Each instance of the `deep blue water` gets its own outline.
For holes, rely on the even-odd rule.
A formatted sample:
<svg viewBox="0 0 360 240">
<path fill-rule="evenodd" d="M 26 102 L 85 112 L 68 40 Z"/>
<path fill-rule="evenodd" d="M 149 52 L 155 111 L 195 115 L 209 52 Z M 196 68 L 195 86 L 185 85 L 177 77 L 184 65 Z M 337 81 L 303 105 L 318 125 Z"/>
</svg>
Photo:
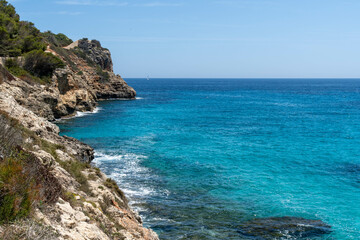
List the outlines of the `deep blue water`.
<svg viewBox="0 0 360 240">
<path fill-rule="evenodd" d="M 258 217 L 293 216 L 322 220 L 333 227 L 333 234 L 322 239 L 360 239 L 360 80 L 260 79 L 153 79 L 149 81 L 140 79 L 128 79 L 128 83 L 136 89 L 139 99 L 131 101 L 106 101 L 100 103 L 98 113 L 61 121 L 59 125 L 63 134 L 75 137 L 91 145 L 96 151 L 95 163 L 107 174 L 116 180 L 131 200 L 132 206 L 139 211 L 146 225 L 153 228 L 164 239 L 240 239 L 236 228 L 240 222 Z"/>
</svg>

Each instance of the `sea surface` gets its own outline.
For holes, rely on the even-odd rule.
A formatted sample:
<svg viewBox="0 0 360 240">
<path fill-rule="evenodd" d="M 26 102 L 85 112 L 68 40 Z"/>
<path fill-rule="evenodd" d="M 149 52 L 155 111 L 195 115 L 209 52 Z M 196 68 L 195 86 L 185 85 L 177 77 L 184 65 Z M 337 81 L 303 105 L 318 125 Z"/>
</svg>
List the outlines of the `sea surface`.
<svg viewBox="0 0 360 240">
<path fill-rule="evenodd" d="M 336 79 L 127 79 L 128 84 L 136 88 L 138 99 L 130 101 L 116 100 L 100 102 L 98 112 L 91 114 L 81 113 L 75 118 L 60 121 L 61 134 L 77 138 L 91 145 L 96 151 L 94 163 L 118 183 L 131 201 L 131 205 L 143 217 L 144 225 L 153 229 L 165 240 L 184 239 L 239 239 L 238 226 L 241 222 L 256 218 L 279 216 L 291 216 L 322 220 L 332 226 L 333 233 L 320 239 L 360 239 L 360 80 Z"/>
</svg>

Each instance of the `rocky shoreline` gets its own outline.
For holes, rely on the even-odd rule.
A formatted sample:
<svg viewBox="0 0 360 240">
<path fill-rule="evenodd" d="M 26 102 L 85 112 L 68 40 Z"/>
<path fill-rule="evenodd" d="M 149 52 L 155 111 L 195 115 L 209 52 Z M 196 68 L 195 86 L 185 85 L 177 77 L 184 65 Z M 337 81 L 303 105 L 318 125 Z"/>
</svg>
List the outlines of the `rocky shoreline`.
<svg viewBox="0 0 360 240">
<path fill-rule="evenodd" d="M 20 157 L 24 163 L 23 169 L 36 182 L 38 190 L 37 200 L 32 202 L 32 210 L 27 218 L 0 224 L 0 239 L 72 239 L 76 240 L 101 239 L 133 239 L 159 240 L 157 234 L 151 230 L 143 227 L 141 218 L 130 207 L 124 194 L 116 183 L 91 164 L 94 157 L 94 149 L 74 138 L 59 135 L 59 128 L 53 123 L 56 119 L 73 116 L 78 112 L 89 112 L 95 109 L 98 101 L 115 98 L 135 99 L 136 93 L 120 76 L 113 74 L 110 53 L 97 42 L 83 39 L 66 48 L 68 51 L 82 44 L 82 52 L 95 55 L 90 57 L 99 61 L 96 65 L 90 65 L 82 58 L 69 51 L 67 59 L 53 50 L 48 50 L 67 63 L 65 68 L 55 70 L 50 84 L 41 84 L 14 76 L 0 63 L 0 130 L 0 163 L 10 156 Z M 275 217 L 255 219 L 241 223 L 236 227 L 239 238 L 244 239 L 298 239 L 319 238 L 332 232 L 331 227 L 322 221 L 291 217 Z M 99 67 L 106 72 L 106 82 L 100 74 Z"/>
<path fill-rule="evenodd" d="M 66 63 L 65 67 L 55 71 L 49 84 L 42 84 L 34 82 L 30 79 L 13 76 L 4 66 L 0 64 L 0 123 L 2 130 L 0 134 L 1 141 L 0 148 L 0 159 L 6 159 L 15 156 L 19 158 L 26 155 L 22 163 L 23 172 L 30 174 L 36 183 L 38 188 L 36 200 L 33 200 L 31 213 L 27 218 L 10 223 L 0 225 L 0 239 L 7 239 L 105 239 L 141 239 L 154 240 L 158 239 L 157 234 L 151 230 L 143 227 L 141 218 L 129 207 L 127 198 L 114 181 L 108 178 L 97 168 L 90 164 L 94 157 L 94 150 L 89 146 L 73 138 L 65 136 L 59 136 L 59 128 L 52 122 L 59 118 L 73 116 L 76 112 L 93 111 L 97 105 L 97 101 L 112 98 L 122 98 L 133 99 L 136 95 L 135 90 L 128 86 L 120 76 L 113 73 L 111 56 L 109 51 L 101 47 L 99 41 L 83 39 L 66 48 L 53 48 L 49 46 L 47 51 L 57 56 Z M 34 177 L 44 174 L 45 172 L 47 177 Z"/>
</svg>

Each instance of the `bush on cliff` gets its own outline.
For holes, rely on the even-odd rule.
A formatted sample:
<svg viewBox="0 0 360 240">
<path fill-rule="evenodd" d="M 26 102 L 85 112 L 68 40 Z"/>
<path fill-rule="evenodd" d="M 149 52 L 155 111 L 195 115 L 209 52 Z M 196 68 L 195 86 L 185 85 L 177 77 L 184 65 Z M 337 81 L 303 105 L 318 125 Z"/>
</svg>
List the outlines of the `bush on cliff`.
<svg viewBox="0 0 360 240">
<path fill-rule="evenodd" d="M 50 166 L 44 166 L 38 158 L 33 154 L 23 149 L 20 145 L 24 145 L 23 139 L 28 139 L 28 134 L 20 123 L 16 120 L 10 117 L 7 113 L 0 111 L 0 201 L 0 224 L 9 222 L 26 217 L 30 214 L 34 206 L 38 206 L 44 203 L 49 204 L 56 203 L 62 192 L 61 186 L 58 181 L 51 172 Z"/>
<path fill-rule="evenodd" d="M 42 35 L 48 43 L 56 47 L 64 47 L 70 45 L 73 41 L 64 34 L 61 33 L 55 34 L 50 31 L 49 31 L 42 33 Z"/>
<path fill-rule="evenodd" d="M 106 71 L 104 71 L 100 68 L 102 67 L 97 66 L 96 71 L 98 75 L 100 78 L 100 82 L 105 82 L 109 81 L 110 77 L 109 73 Z"/>
<path fill-rule="evenodd" d="M 94 67 L 96 66 L 96 64 L 93 60 L 92 61 L 89 57 L 86 52 L 85 52 L 78 47 L 76 47 L 70 50 L 70 51 L 76 55 L 80 58 L 84 59 L 87 63 L 89 66 Z"/>
<path fill-rule="evenodd" d="M 33 50 L 25 55 L 25 60 L 24 69 L 31 73 L 32 74 L 37 77 L 51 77 L 55 69 L 64 67 L 65 65 L 62 61 L 62 60 L 50 53 L 46 53 L 40 50 Z"/>
<path fill-rule="evenodd" d="M 26 76 L 31 77 L 29 73 L 27 71 L 20 67 L 20 66 L 17 60 L 13 59 L 7 59 L 5 62 L 5 66 L 8 71 L 15 76 L 20 77 Z"/>
<path fill-rule="evenodd" d="M 11 155 L 0 159 L 0 223 L 10 222 L 22 218 L 27 217 L 31 212 L 34 207 L 43 204 L 53 204 L 57 201 L 62 192 L 61 186 L 56 178 L 52 174 L 49 167 L 44 166 L 36 156 L 26 151 L 19 147 L 13 150 Z"/>
<path fill-rule="evenodd" d="M 6 158 L 0 162 L 0 223 L 8 222 L 24 217 L 28 216 L 30 212 L 32 204 L 39 198 L 39 189 L 35 181 L 31 179 L 28 172 L 24 169 L 23 158 L 26 156 L 21 155 L 14 157 Z"/>
</svg>

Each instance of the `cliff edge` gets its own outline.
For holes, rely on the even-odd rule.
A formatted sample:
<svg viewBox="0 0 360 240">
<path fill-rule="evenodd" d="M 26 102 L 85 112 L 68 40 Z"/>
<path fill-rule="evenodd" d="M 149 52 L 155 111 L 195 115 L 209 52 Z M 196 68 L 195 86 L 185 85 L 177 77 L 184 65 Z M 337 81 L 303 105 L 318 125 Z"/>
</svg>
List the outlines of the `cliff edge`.
<svg viewBox="0 0 360 240">
<path fill-rule="evenodd" d="M 9 78 L 1 87 L 1 92 L 6 92 L 15 97 L 16 101 L 21 105 L 31 110 L 38 115 L 51 121 L 66 116 L 73 115 L 78 111 L 93 111 L 99 100 L 104 100 L 114 98 L 121 98 L 134 99 L 136 95 L 135 90 L 129 86 L 120 76 L 113 73 L 111 56 L 109 50 L 102 48 L 99 42 L 95 40 L 90 41 L 86 39 L 82 39 L 75 43 L 80 43 L 78 47 L 68 48 L 57 47 L 53 45 L 48 45 L 45 52 L 49 53 L 59 58 L 65 63 L 64 67 L 55 69 L 48 83 L 42 85 L 27 75 L 18 75 L 16 79 Z M 20 57 L 16 58 L 2 57 L 2 62 L 5 66 L 11 61 L 15 61 L 21 68 L 23 64 Z"/>
</svg>

